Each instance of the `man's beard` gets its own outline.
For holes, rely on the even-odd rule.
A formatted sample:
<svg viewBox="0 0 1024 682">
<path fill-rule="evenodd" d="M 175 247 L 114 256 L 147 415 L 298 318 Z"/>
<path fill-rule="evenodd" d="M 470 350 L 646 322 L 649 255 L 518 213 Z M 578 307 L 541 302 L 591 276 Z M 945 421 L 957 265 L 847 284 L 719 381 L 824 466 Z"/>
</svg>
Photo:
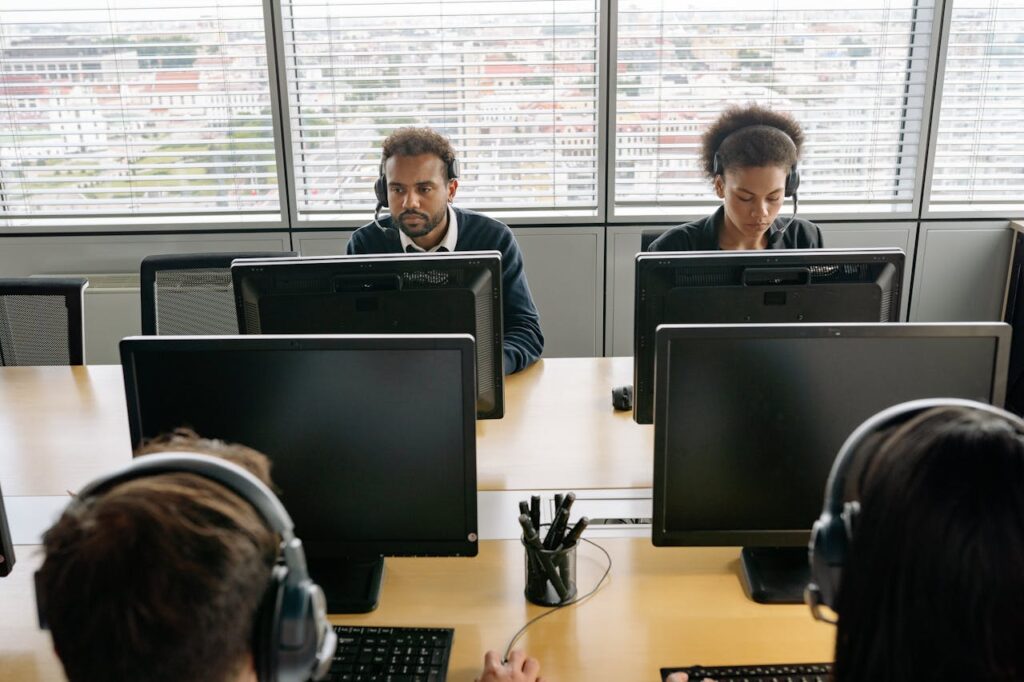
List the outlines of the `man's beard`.
<svg viewBox="0 0 1024 682">
<path fill-rule="evenodd" d="M 446 206 L 437 216 L 431 216 L 425 212 L 410 210 L 405 211 L 398 216 L 396 220 L 397 224 L 404 234 L 413 239 L 427 235 L 441 223 L 447 212 Z M 404 219 L 408 216 L 416 216 L 422 219 L 422 222 L 413 226 L 407 226 Z"/>
</svg>

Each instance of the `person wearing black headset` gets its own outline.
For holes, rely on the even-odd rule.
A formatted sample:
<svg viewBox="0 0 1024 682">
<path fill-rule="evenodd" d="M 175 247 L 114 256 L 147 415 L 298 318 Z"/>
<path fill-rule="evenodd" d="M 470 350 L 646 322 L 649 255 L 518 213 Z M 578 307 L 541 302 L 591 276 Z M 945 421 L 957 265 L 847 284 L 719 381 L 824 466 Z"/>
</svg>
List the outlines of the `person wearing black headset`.
<svg viewBox="0 0 1024 682">
<path fill-rule="evenodd" d="M 715 192 L 724 202 L 711 216 L 669 229 L 650 245 L 649 251 L 687 251 L 819 248 L 823 245 L 821 230 L 814 224 L 796 217 L 797 196 L 800 180 L 798 165 L 804 138 L 800 124 L 790 115 L 757 105 L 728 107 L 702 135 L 701 168 L 712 182 Z M 786 197 L 793 197 L 793 215 L 779 216 Z"/>
<path fill-rule="evenodd" d="M 130 465 L 94 481 L 82 488 L 43 538 L 44 561 L 35 578 L 40 625 L 49 630 L 69 682 L 300 682 L 322 679 L 330 669 L 337 641 L 327 617 L 323 593 L 307 574 L 303 549 L 285 508 L 271 491 L 269 459 L 249 447 L 201 438 L 186 428 L 147 442 Z M 492 651 L 486 655 L 480 682 L 539 682 L 539 663 L 516 650 L 505 663 Z"/>
<path fill-rule="evenodd" d="M 508 226 L 484 215 L 452 205 L 458 188 L 459 167 L 454 149 L 445 137 L 428 128 L 400 128 L 383 142 L 379 177 L 373 186 L 377 203 L 373 221 L 355 231 L 347 247 L 347 254 L 412 253 L 443 251 L 500 251 L 502 262 L 503 365 L 506 374 L 519 372 L 541 357 L 544 341 L 537 310 L 527 282 L 521 251 Z M 380 218 L 380 211 L 386 207 L 390 216 Z"/>
<path fill-rule="evenodd" d="M 69 682 L 303 682 L 324 677 L 332 662 L 337 637 L 327 620 L 323 592 L 308 578 L 302 547 L 286 511 L 268 487 L 269 464 L 262 455 L 250 449 L 178 434 L 155 444 L 150 451 L 163 453 L 135 458 L 130 465 L 83 487 L 43 538 L 44 561 L 35 578 L 40 624 L 49 631 Z"/>
<path fill-rule="evenodd" d="M 810 536 L 811 583 L 805 595 L 815 618 L 837 623 L 833 679 L 837 682 L 872 680 L 1024 680 L 1024 455 L 1024 420 L 1003 410 L 971 401 L 943 399 L 911 401 L 880 412 L 854 431 L 839 452 L 827 484 L 823 511 Z M 669 682 L 685 682 L 686 675 L 674 675 Z"/>
</svg>

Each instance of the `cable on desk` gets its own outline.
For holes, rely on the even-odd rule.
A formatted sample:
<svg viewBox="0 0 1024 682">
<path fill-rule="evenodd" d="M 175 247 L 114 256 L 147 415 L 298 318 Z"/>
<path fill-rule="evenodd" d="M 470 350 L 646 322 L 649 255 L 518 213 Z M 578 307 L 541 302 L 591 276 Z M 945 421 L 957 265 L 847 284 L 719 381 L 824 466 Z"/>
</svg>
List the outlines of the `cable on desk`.
<svg viewBox="0 0 1024 682">
<path fill-rule="evenodd" d="M 607 559 L 607 565 L 601 577 L 593 589 L 584 595 L 567 602 L 558 605 L 531 619 L 516 632 L 509 642 L 503 655 L 503 662 L 507 662 L 512 649 L 517 642 L 531 625 L 563 608 L 581 603 L 591 597 L 603 586 L 611 571 L 613 561 L 607 550 L 600 545 L 586 538 L 580 537 L 581 540 L 599 549 Z"/>
</svg>

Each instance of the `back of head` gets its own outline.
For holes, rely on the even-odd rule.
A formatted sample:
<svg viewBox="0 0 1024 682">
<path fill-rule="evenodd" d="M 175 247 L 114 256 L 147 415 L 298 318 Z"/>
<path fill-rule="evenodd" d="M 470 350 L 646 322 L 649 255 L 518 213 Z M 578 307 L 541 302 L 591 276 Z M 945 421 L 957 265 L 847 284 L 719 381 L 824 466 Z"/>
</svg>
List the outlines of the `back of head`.
<svg viewBox="0 0 1024 682">
<path fill-rule="evenodd" d="M 958 407 L 935 408 L 879 436 L 878 446 L 864 456 L 848 480 L 847 499 L 859 499 L 860 507 L 838 598 L 839 625 L 837 635 L 835 671 L 836 680 L 929 680 L 933 679 L 1024 680 L 1024 538 L 1024 440 L 1012 424 L 998 416 Z"/>
<path fill-rule="evenodd" d="M 42 609 L 69 682 L 104 680 L 122 682 L 223 682 L 238 675 L 252 650 L 254 619 L 268 585 L 278 540 L 250 504 L 213 481 L 185 473 L 170 473 L 128 481 L 71 506 L 44 536 L 45 560 L 38 577 L 47 600 Z M 216 455 L 223 443 L 179 439 L 176 450 Z M 253 470 L 267 470 L 265 459 L 250 449 Z"/>
<path fill-rule="evenodd" d="M 801 154 L 804 138 L 801 126 L 791 114 L 752 104 L 744 106 L 731 106 L 725 109 L 703 134 L 701 150 L 701 168 L 711 180 L 716 176 L 714 158 L 717 152 L 722 167 L 720 171 L 742 168 L 774 166 L 789 170 L 797 164 Z"/>
</svg>

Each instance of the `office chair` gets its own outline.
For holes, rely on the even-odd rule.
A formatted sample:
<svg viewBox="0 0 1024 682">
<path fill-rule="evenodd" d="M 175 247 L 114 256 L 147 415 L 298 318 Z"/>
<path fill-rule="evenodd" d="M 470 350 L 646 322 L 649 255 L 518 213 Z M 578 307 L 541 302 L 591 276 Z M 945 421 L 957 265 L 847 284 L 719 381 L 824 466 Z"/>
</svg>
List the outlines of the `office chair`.
<svg viewBox="0 0 1024 682">
<path fill-rule="evenodd" d="M 84 324 L 83 313 L 84 291 L 88 284 L 85 278 L 43 277 L 26 278 L 0 278 L 0 366 L 84 365 Z"/>
<path fill-rule="evenodd" d="M 662 229 L 646 229 L 642 231 L 641 238 L 641 252 L 648 252 L 650 245 L 667 230 Z"/>
<path fill-rule="evenodd" d="M 233 253 L 172 254 L 148 256 L 142 260 L 140 273 L 141 315 L 141 327 L 143 335 L 230 335 L 239 334 L 230 267 L 232 261 L 239 258 L 272 258 L 297 256 L 297 252 L 238 252 Z"/>
</svg>

